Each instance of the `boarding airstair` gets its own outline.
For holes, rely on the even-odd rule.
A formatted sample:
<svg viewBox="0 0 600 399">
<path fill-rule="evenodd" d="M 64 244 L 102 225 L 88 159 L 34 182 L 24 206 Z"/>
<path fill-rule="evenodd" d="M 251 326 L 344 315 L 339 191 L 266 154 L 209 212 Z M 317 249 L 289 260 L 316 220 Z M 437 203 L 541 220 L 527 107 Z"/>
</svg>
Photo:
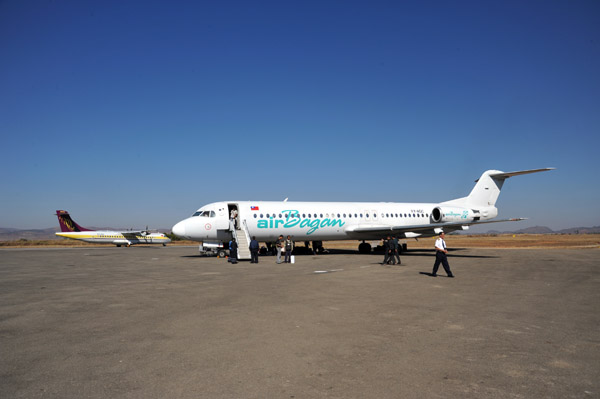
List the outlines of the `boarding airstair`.
<svg viewBox="0 0 600 399">
<path fill-rule="evenodd" d="M 233 239 L 237 242 L 238 246 L 238 259 L 251 259 L 251 253 L 250 255 L 249 245 L 250 239 L 247 227 L 246 221 L 243 219 L 242 223 L 238 223 L 238 227 L 233 229 L 232 228 Z"/>
</svg>

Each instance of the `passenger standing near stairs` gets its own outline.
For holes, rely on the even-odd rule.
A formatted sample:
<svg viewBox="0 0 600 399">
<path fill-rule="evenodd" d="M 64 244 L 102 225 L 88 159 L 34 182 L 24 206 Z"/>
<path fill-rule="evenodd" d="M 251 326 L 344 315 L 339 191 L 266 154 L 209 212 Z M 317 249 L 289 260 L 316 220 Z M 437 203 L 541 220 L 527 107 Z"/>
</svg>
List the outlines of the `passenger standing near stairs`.
<svg viewBox="0 0 600 399">
<path fill-rule="evenodd" d="M 292 251 L 294 247 L 294 244 L 292 240 L 290 235 L 288 235 L 285 241 L 285 263 L 291 263 L 291 259 Z"/>
<path fill-rule="evenodd" d="M 236 264 L 237 263 L 238 251 L 238 246 L 236 240 L 232 240 L 231 244 L 230 245 L 230 260 L 232 264 Z"/>
<path fill-rule="evenodd" d="M 255 236 L 253 236 L 251 241 L 250 242 L 249 247 L 251 254 L 251 262 L 249 263 L 258 263 L 259 244 Z"/>
<path fill-rule="evenodd" d="M 283 235 L 280 235 L 277 241 L 276 240 L 277 258 L 277 264 L 283 263 L 281 261 L 281 255 L 284 245 L 284 240 Z"/>
</svg>

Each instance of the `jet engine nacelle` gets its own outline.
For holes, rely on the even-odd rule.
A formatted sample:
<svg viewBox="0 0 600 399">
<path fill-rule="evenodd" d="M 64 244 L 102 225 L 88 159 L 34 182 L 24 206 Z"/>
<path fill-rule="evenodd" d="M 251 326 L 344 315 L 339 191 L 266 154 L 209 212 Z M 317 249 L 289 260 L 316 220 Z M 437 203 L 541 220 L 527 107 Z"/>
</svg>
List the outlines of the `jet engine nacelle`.
<svg viewBox="0 0 600 399">
<path fill-rule="evenodd" d="M 438 206 L 432 210 L 431 215 L 432 220 L 434 223 L 457 222 L 470 222 L 474 221 L 479 220 L 481 215 L 477 212 L 472 211 L 474 210 L 458 207 L 442 207 Z"/>
</svg>

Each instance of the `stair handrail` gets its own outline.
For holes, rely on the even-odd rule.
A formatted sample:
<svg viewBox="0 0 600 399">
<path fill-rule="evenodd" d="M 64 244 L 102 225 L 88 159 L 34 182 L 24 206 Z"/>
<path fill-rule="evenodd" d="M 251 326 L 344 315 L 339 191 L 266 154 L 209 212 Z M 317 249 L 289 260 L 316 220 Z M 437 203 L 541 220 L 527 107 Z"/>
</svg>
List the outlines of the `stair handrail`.
<svg viewBox="0 0 600 399">
<path fill-rule="evenodd" d="M 250 241 L 251 241 L 249 233 L 247 224 L 246 219 L 243 219 L 242 223 L 243 227 L 243 232 L 246 238 L 246 241 L 248 245 L 248 249 L 249 247 Z"/>
<path fill-rule="evenodd" d="M 237 244 L 238 242 L 237 250 L 237 254 L 236 258 L 239 259 L 239 241 L 237 237 L 237 232 L 235 228 L 231 229 L 230 230 L 232 234 L 232 238 Z"/>
</svg>

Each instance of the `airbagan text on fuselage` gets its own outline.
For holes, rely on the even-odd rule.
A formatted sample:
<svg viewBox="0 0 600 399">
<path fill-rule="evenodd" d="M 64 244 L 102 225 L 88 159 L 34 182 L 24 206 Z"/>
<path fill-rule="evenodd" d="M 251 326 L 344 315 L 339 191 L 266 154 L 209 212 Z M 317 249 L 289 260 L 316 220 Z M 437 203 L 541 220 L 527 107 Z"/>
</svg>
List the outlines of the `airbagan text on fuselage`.
<svg viewBox="0 0 600 399">
<path fill-rule="evenodd" d="M 345 222 L 335 218 L 317 218 L 313 219 L 309 218 L 301 218 L 298 210 L 284 210 L 285 220 L 275 219 L 271 217 L 267 219 L 263 218 L 257 220 L 257 228 L 261 229 L 292 228 L 297 226 L 299 227 L 308 229 L 305 235 L 310 235 L 321 228 L 338 226 L 341 227 L 345 225 Z"/>
</svg>

